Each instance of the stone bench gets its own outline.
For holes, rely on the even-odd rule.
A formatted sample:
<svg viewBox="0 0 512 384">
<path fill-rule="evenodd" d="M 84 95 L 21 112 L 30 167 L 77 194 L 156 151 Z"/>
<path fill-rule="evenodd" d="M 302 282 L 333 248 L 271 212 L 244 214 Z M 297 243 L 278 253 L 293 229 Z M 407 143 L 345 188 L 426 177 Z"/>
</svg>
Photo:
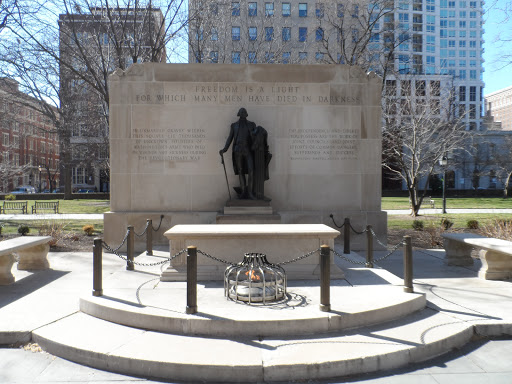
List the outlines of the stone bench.
<svg viewBox="0 0 512 384">
<path fill-rule="evenodd" d="M 23 236 L 6 240 L 0 242 L 0 285 L 5 285 L 13 283 L 15 279 L 11 271 L 15 259 L 14 254 L 17 254 L 19 258 L 18 265 L 18 270 L 40 270 L 49 268 L 49 263 L 47 257 L 49 249 L 49 243 L 52 238 L 51 236 Z"/>
<path fill-rule="evenodd" d="M 42 201 L 35 201 L 33 206 L 32 207 L 32 214 L 36 213 L 37 215 L 38 211 L 50 210 L 54 210 L 54 213 L 59 213 L 59 201 L 54 202 Z"/>
<path fill-rule="evenodd" d="M 169 239 L 171 256 L 190 245 L 196 246 L 199 250 L 221 259 L 234 263 L 241 262 L 245 253 L 257 252 L 266 254 L 269 262 L 276 264 L 293 259 L 320 248 L 323 243 L 334 249 L 334 239 L 341 233 L 323 224 L 213 224 L 211 225 L 176 225 L 163 234 Z M 289 279 L 319 279 L 319 252 L 302 260 L 284 266 Z M 198 253 L 198 280 L 222 280 L 227 265 L 213 260 Z M 181 281 L 186 280 L 186 253 L 174 259 L 168 269 L 164 271 L 161 277 L 161 281 Z M 331 254 L 331 278 L 343 278 L 344 274 L 334 263 Z"/>
<path fill-rule="evenodd" d="M 4 201 L 3 204 L 3 213 L 8 213 L 5 211 L 10 210 L 21 210 L 24 215 L 28 212 L 28 202 L 26 201 Z"/>
<path fill-rule="evenodd" d="M 465 266 L 474 264 L 471 255 L 472 249 L 479 249 L 479 258 L 481 259 L 482 265 L 478 273 L 478 277 L 488 280 L 500 280 L 512 278 L 512 242 L 500 239 L 486 237 L 474 234 L 466 233 L 443 233 L 444 240 L 445 256 L 445 263 L 448 265 Z"/>
</svg>

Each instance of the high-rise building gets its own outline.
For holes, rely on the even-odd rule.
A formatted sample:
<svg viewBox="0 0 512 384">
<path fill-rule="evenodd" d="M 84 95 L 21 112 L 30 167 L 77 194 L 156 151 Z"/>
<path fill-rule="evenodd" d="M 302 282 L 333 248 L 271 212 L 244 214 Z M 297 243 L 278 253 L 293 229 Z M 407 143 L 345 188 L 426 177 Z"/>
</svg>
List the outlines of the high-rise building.
<svg viewBox="0 0 512 384">
<path fill-rule="evenodd" d="M 59 184 L 59 143 L 53 123 L 41 113 L 40 101 L 20 91 L 18 83 L 12 79 L 0 78 L 0 150 L 1 154 L 0 161 L 0 191 L 6 193 L 19 186 L 32 186 L 38 191 L 51 190 L 56 188 Z"/>
<path fill-rule="evenodd" d="M 324 1 L 318 0 L 278 1 L 256 0 L 222 1 L 188 0 L 191 12 L 189 62 L 256 63 L 322 63 L 357 64 L 366 69 L 377 71 L 388 79 L 396 80 L 399 90 L 401 80 L 423 83 L 433 81 L 440 81 L 443 88 L 448 88 L 459 115 L 468 130 L 482 130 L 483 94 L 483 1 L 449 0 L 367 0 Z"/>
<path fill-rule="evenodd" d="M 109 139 L 108 121 L 109 115 L 109 98 L 108 77 L 116 68 L 127 69 L 132 63 L 151 61 L 156 62 L 165 61 L 166 56 L 165 43 L 165 21 L 160 8 L 95 8 L 82 12 L 63 14 L 59 15 L 60 51 L 60 96 L 65 129 L 61 138 L 64 142 L 62 157 L 66 167 L 71 169 L 72 189 L 86 188 L 105 192 L 109 191 Z"/>
</svg>

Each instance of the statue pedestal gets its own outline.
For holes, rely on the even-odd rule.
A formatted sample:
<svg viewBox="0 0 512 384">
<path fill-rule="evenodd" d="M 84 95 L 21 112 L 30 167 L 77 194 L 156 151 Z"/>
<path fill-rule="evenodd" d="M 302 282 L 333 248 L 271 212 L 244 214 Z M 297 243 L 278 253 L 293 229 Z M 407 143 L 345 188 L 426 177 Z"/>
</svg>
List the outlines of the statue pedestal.
<svg viewBox="0 0 512 384">
<path fill-rule="evenodd" d="M 216 222 L 218 224 L 281 224 L 281 218 L 279 214 L 274 214 L 270 201 L 254 200 L 233 199 L 227 201 L 222 214 L 217 215 Z"/>
</svg>

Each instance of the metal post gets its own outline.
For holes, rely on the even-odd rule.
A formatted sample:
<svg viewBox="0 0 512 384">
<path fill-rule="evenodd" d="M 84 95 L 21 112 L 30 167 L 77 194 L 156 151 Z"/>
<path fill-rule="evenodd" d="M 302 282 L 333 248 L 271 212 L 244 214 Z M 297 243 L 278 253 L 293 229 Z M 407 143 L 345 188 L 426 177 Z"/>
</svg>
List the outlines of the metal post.
<svg viewBox="0 0 512 384">
<path fill-rule="evenodd" d="M 93 249 L 93 296 L 103 296 L 102 281 L 102 238 L 94 238 Z"/>
<path fill-rule="evenodd" d="M 134 257 L 134 227 L 132 226 L 128 226 L 127 228 L 129 232 L 128 234 L 127 243 L 127 263 L 126 270 L 134 270 L 134 263 L 133 265 Z"/>
<path fill-rule="evenodd" d="M 345 218 L 344 221 L 344 254 L 350 254 L 350 220 L 349 218 Z"/>
<path fill-rule="evenodd" d="M 324 312 L 331 312 L 330 297 L 330 247 L 327 245 L 321 245 L 320 264 L 320 284 L 321 288 L 320 297 L 320 310 Z"/>
<path fill-rule="evenodd" d="M 152 243 L 153 239 L 153 232 L 152 221 L 151 219 L 147 219 L 147 223 L 146 240 L 146 254 L 149 255 L 153 255 Z"/>
<path fill-rule="evenodd" d="M 373 238 L 372 227 L 371 225 L 367 225 L 366 229 L 367 237 L 367 246 L 366 263 L 366 267 L 368 268 L 372 268 L 374 267 L 373 262 Z"/>
<path fill-rule="evenodd" d="M 410 236 L 404 236 L 405 247 L 404 250 L 404 291 L 408 293 L 414 293 L 413 286 L 413 271 L 412 248 L 412 241 Z"/>
<path fill-rule="evenodd" d="M 197 247 L 193 246 L 188 246 L 187 249 L 187 299 L 186 314 L 193 314 L 197 312 Z"/>
<path fill-rule="evenodd" d="M 445 167 L 443 174 L 443 181 L 442 186 L 443 192 L 443 204 L 442 213 L 444 214 L 448 213 L 446 211 L 446 169 Z"/>
</svg>

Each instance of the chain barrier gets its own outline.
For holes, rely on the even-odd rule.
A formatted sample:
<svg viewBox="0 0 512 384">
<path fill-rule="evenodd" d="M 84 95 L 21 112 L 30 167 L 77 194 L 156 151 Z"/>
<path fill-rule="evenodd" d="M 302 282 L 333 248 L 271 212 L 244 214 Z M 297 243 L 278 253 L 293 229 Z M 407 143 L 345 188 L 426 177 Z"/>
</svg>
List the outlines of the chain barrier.
<svg viewBox="0 0 512 384">
<path fill-rule="evenodd" d="M 181 250 L 174 255 L 168 258 L 166 258 L 161 261 L 153 263 L 145 263 L 133 261 L 130 261 L 132 264 L 141 266 L 145 266 L 147 267 L 161 265 L 167 263 L 171 261 L 177 257 L 187 252 L 186 248 Z M 102 242 L 102 247 L 109 252 L 114 254 L 116 255 L 121 259 L 127 262 L 129 261 L 127 257 L 122 255 L 117 252 L 117 250 L 112 249 L 108 244 L 103 241 Z"/>
<path fill-rule="evenodd" d="M 138 234 L 134 229 L 134 234 L 138 237 L 142 237 L 145 233 L 146 235 L 147 230 L 149 226 L 149 221 L 148 223 L 147 221 L 146 226 L 141 234 Z"/>
<path fill-rule="evenodd" d="M 197 253 L 201 254 L 206 257 L 221 263 L 232 265 L 236 265 L 236 263 L 234 263 L 218 258 L 204 252 L 198 249 L 197 248 Z"/>
<path fill-rule="evenodd" d="M 152 226 L 153 231 L 156 232 L 160 229 L 164 216 L 165 215 L 161 215 L 160 217 L 160 221 L 158 227 L 156 229 Z"/>
<path fill-rule="evenodd" d="M 354 228 L 350 222 L 349 221 L 349 225 L 353 232 L 359 235 L 363 234 L 367 232 L 367 229 L 364 229 L 364 230 L 360 232 L 355 229 Z"/>
<path fill-rule="evenodd" d="M 389 252 L 389 253 L 382 257 L 377 259 L 374 259 L 373 262 L 377 263 L 386 259 L 392 255 L 398 248 L 405 245 L 405 241 L 402 241 L 393 247 Z"/>
<path fill-rule="evenodd" d="M 364 261 L 356 261 L 348 258 L 336 252 L 334 249 L 330 248 L 331 252 L 333 253 L 340 258 L 344 260 L 353 264 L 362 265 L 366 265 L 366 260 Z"/>
<path fill-rule="evenodd" d="M 334 215 L 332 214 L 330 214 L 330 218 L 331 218 L 335 226 L 339 229 L 343 228 L 345 224 L 345 222 L 340 226 L 337 224 L 334 218 Z"/>
<path fill-rule="evenodd" d="M 322 250 L 319 248 L 317 249 L 312 251 L 306 254 L 300 256 L 294 259 L 293 259 L 279 263 L 275 264 L 279 266 L 280 266 L 288 264 L 302 260 L 314 254 L 315 253 L 319 252 Z"/>
<path fill-rule="evenodd" d="M 116 248 L 115 249 L 111 247 L 106 243 L 102 240 L 102 242 L 103 248 L 111 252 L 112 253 L 116 253 L 125 243 L 129 235 L 129 230 L 127 230 L 126 234 L 120 245 Z"/>
</svg>

